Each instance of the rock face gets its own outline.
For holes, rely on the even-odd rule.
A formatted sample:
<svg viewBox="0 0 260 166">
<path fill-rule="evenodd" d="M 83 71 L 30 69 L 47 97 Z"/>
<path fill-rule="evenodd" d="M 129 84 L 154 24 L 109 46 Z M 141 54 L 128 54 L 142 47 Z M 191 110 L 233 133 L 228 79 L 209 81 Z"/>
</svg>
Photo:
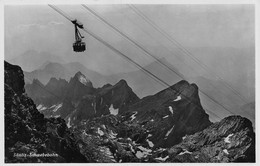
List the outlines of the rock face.
<svg viewBox="0 0 260 166">
<path fill-rule="evenodd" d="M 188 134 L 193 134 L 206 128 L 211 125 L 207 115 L 201 106 L 198 94 L 198 88 L 195 84 L 190 84 L 186 81 L 181 81 L 178 83 L 152 96 L 149 96 L 131 103 L 126 107 L 122 113 L 116 115 L 110 114 L 97 117 L 93 119 L 85 120 L 81 120 L 73 129 L 75 134 L 81 142 L 83 151 L 90 151 L 95 161 L 100 162 L 161 162 L 160 153 L 167 154 L 167 149 L 174 145 L 178 144 L 182 141 L 182 137 Z M 125 81 L 121 81 L 114 86 L 108 85 L 100 89 L 100 93 L 105 92 L 111 94 L 110 89 L 115 89 L 115 87 L 125 85 Z M 113 96 L 109 96 L 108 98 L 113 98 Z"/>
<path fill-rule="evenodd" d="M 144 123 L 144 125 L 150 126 L 150 130 L 154 136 L 150 138 L 159 145 L 164 147 L 168 147 L 175 144 L 179 142 L 184 135 L 188 134 L 192 134 L 198 131 L 202 130 L 210 125 L 211 123 L 208 116 L 202 108 L 198 94 L 198 87 L 194 84 L 190 84 L 186 81 L 183 80 L 174 85 L 169 88 L 162 91 L 152 96 L 149 96 L 134 104 L 129 107 L 129 112 L 136 112 L 136 122 Z"/>
<path fill-rule="evenodd" d="M 93 94 L 95 90 L 92 85 L 92 83 L 88 80 L 87 80 L 86 76 L 84 76 L 81 72 L 77 72 L 73 78 L 71 78 L 68 84 L 67 90 L 66 92 L 66 96 L 65 98 L 73 102 L 78 102 L 84 95 L 89 94 Z"/>
<path fill-rule="evenodd" d="M 82 153 L 90 153 L 94 161 L 99 162 L 181 162 L 188 163 L 201 162 L 205 163 L 224 162 L 255 162 L 255 135 L 252 128 L 252 124 L 248 119 L 237 116 L 231 116 L 213 124 L 203 130 L 191 135 L 186 135 L 181 139 L 179 143 L 173 146 L 161 147 L 152 137 L 155 135 L 148 128 L 139 123 L 134 123 L 130 120 L 126 120 L 125 116 L 106 115 L 89 121 L 84 121 L 73 130 L 80 141 Z"/>
<path fill-rule="evenodd" d="M 39 110 L 47 117 L 61 117 L 65 119 L 70 126 L 75 124 L 79 122 L 84 119 L 86 120 L 95 117 L 110 114 L 118 114 L 122 113 L 127 110 L 128 106 L 140 100 L 139 99 L 125 81 L 121 80 L 116 84 L 112 86 L 108 84 L 100 88 L 95 89 L 90 81 L 81 72 L 77 72 L 73 78 L 72 77 L 68 83 L 66 80 L 53 78 L 52 77 L 46 86 L 41 85 L 38 80 L 34 80 L 32 84 L 27 84 L 25 88 L 28 94 L 36 103 Z"/>
<path fill-rule="evenodd" d="M 53 118 L 47 119 L 37 110 L 33 101 L 25 94 L 24 85 L 23 72 L 19 66 L 15 66 L 5 62 L 4 66 L 5 68 L 5 108 L 4 112 L 5 118 L 5 162 L 9 163 L 24 162 L 86 162 L 91 161 L 81 154 L 79 148 L 73 135 L 68 129 L 64 120 L 60 118 Z"/>
<path fill-rule="evenodd" d="M 213 124 L 204 130 L 193 135 L 186 136 L 183 141 L 179 144 L 174 146 L 167 151 L 168 155 L 170 156 L 168 161 L 171 162 L 255 162 L 255 135 L 253 131 L 252 124 L 249 120 L 240 116 L 230 116 L 220 121 Z"/>
<path fill-rule="evenodd" d="M 88 94 L 83 97 L 78 104 L 74 111 L 66 117 L 67 121 L 70 121 L 70 125 L 74 125 L 79 123 L 82 120 L 86 120 L 90 119 L 94 117 L 99 117 L 104 115 L 113 114 L 115 115 L 120 114 L 127 110 L 128 106 L 138 101 L 139 101 L 139 99 L 133 92 L 131 88 L 127 85 L 126 81 L 122 80 L 121 79 L 118 83 L 113 86 L 111 85 L 106 85 L 101 88 L 98 88 L 94 94 L 92 95 Z"/>
</svg>

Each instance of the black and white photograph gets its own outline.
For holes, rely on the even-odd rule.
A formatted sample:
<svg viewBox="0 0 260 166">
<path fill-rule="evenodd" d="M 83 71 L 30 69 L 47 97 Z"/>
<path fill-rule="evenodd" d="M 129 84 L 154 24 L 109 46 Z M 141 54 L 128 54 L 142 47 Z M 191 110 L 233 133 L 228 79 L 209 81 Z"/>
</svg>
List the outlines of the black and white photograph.
<svg viewBox="0 0 260 166">
<path fill-rule="evenodd" d="M 4 84 L 2 101 L 4 109 L 2 116 L 3 163 L 151 163 L 256 163 L 257 158 L 256 153 L 257 149 L 256 90 L 256 31 L 257 5 L 256 1 L 242 1 L 238 3 L 207 1 L 203 3 L 180 1 L 117 1 L 92 0 L 88 1 L 56 3 L 40 1 L 42 3 L 21 3 L 23 2 L 3 3 L 3 22 L 1 27 L 3 31 L 3 77 Z"/>
</svg>

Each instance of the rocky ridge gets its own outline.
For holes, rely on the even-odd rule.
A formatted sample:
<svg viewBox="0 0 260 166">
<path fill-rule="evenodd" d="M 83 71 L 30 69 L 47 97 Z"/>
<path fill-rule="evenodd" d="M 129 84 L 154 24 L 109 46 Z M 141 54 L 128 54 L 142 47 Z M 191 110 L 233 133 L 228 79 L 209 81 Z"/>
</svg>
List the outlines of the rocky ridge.
<svg viewBox="0 0 260 166">
<path fill-rule="evenodd" d="M 5 75 L 5 125 L 5 163 L 12 163 L 45 162 L 89 162 L 90 160 L 80 153 L 79 147 L 75 140 L 74 136 L 68 129 L 64 120 L 60 118 L 44 118 L 44 115 L 37 110 L 33 101 L 26 94 L 24 88 L 24 83 L 23 72 L 19 66 L 15 66 L 6 62 L 4 63 Z"/>
</svg>

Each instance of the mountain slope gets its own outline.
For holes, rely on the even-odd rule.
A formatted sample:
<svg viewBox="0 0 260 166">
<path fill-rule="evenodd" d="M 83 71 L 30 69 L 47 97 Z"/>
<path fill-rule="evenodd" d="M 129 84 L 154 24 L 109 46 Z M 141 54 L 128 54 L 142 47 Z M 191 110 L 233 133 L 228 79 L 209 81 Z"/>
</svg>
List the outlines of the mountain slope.
<svg viewBox="0 0 260 166">
<path fill-rule="evenodd" d="M 186 81 L 182 80 L 174 85 L 152 96 L 146 97 L 134 104 L 129 107 L 128 112 L 136 112 L 134 121 L 138 121 L 140 123 L 147 123 L 153 120 L 154 124 L 150 125 L 154 127 L 154 131 L 152 139 L 161 146 L 168 146 L 172 145 L 176 143 L 186 134 L 191 134 L 201 130 L 210 125 L 209 117 L 202 108 L 198 94 L 198 87 L 194 84 L 190 84 Z M 164 121 L 169 121 L 165 127 Z M 158 125 L 162 125 L 163 128 L 158 128 Z M 161 121 L 163 123 L 159 122 L 157 125 L 156 121 Z"/>
<path fill-rule="evenodd" d="M 230 116 L 220 121 L 213 124 L 204 130 L 193 135 L 187 136 L 184 139 L 180 144 L 174 146 L 168 150 L 168 154 L 170 157 L 168 162 L 255 162 L 255 133 L 253 132 L 252 123 L 247 119 L 240 116 Z"/>
<path fill-rule="evenodd" d="M 31 99 L 25 94 L 23 72 L 19 66 L 15 66 L 5 62 L 5 108 L 4 112 L 5 118 L 5 162 L 9 163 L 52 162 L 86 162 L 91 161 L 81 154 L 78 146 L 74 137 L 67 127 L 64 120 L 60 118 L 46 118 L 37 110 L 35 105 Z"/>
</svg>

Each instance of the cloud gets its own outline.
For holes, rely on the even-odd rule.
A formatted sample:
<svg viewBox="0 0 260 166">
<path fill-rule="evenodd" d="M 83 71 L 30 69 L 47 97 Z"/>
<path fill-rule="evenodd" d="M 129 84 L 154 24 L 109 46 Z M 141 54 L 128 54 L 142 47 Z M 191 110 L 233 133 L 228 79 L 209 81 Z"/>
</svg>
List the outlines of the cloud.
<svg viewBox="0 0 260 166">
<path fill-rule="evenodd" d="M 33 28 L 38 28 L 42 29 L 47 28 L 50 26 L 57 26 L 64 25 L 64 24 L 63 22 L 51 21 L 46 24 L 39 24 L 35 23 L 29 24 L 21 24 L 17 26 L 17 29 L 20 30 L 27 30 Z"/>
<path fill-rule="evenodd" d="M 48 25 L 64 25 L 64 23 L 62 22 L 50 21 L 52 22 L 48 22 Z"/>
<path fill-rule="evenodd" d="M 46 26 L 39 24 L 32 23 L 34 24 L 21 24 L 17 26 L 18 31 L 19 30 L 23 30 L 28 29 L 33 27 L 42 28 Z"/>
</svg>

